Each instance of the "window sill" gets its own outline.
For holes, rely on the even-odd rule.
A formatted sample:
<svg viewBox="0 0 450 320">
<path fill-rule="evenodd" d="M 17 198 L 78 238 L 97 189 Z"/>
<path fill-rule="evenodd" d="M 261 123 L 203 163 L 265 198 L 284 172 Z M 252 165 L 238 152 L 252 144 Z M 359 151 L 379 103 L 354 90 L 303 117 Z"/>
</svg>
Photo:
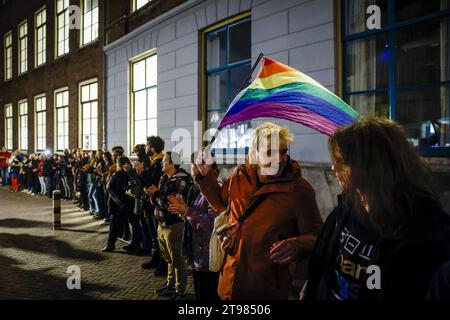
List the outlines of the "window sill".
<svg viewBox="0 0 450 320">
<path fill-rule="evenodd" d="M 93 47 L 99 43 L 99 38 L 98 38 L 94 40 L 85 44 L 81 44 L 81 42 L 78 50 L 81 50 L 86 48 Z"/>
<path fill-rule="evenodd" d="M 19 78 L 30 73 L 31 71 L 32 70 L 28 70 L 24 72 L 19 74 L 18 75 L 17 77 Z"/>
<path fill-rule="evenodd" d="M 450 147 L 420 147 L 422 148 L 418 148 L 418 150 L 421 156 L 432 157 L 450 157 Z"/>
<path fill-rule="evenodd" d="M 34 70 L 41 69 L 39 68 L 44 68 L 47 64 L 47 62 L 44 63 L 34 67 Z"/>
<path fill-rule="evenodd" d="M 70 56 L 70 52 L 64 54 L 63 55 L 57 56 L 56 55 L 53 61 L 54 62 L 59 60 L 60 59 L 68 58 Z"/>
</svg>

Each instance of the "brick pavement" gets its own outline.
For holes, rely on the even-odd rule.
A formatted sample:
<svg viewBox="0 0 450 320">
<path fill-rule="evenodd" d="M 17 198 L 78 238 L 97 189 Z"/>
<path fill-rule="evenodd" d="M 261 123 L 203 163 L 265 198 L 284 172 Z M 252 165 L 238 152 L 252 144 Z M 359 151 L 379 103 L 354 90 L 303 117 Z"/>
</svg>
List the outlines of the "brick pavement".
<svg viewBox="0 0 450 320">
<path fill-rule="evenodd" d="M 113 253 L 105 253 L 99 252 L 106 242 L 108 227 L 84 212 L 80 212 L 71 202 L 62 201 L 62 230 L 52 231 L 52 199 L 19 193 L 8 193 L 9 189 L 0 187 L 0 299 L 47 299 L 51 300 L 70 299 L 114 299 L 151 300 L 160 298 L 152 292 L 164 283 L 164 278 L 153 277 L 152 270 L 141 270 L 141 264 L 148 258 L 128 255 L 117 250 Z M 81 270 L 81 290 L 68 290 L 66 286 L 67 276 L 67 266 L 78 265 Z M 188 288 L 189 298 L 193 298 L 192 278 L 190 276 Z M 120 248 L 122 244 L 118 242 L 116 247 Z"/>
</svg>

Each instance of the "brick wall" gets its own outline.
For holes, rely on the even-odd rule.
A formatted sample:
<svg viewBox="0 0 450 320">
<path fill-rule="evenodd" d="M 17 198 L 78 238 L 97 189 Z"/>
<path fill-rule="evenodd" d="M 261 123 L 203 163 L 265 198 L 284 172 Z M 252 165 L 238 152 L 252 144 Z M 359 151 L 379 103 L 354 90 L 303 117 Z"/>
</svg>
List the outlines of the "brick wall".
<svg viewBox="0 0 450 320">
<path fill-rule="evenodd" d="M 54 0 L 28 0 L 26 7 L 22 3 L 12 2 L 0 9 L 0 35 L 2 39 L 7 31 L 12 30 L 13 36 L 13 78 L 4 83 L 3 65 L 0 69 L 0 120 L 0 145 L 4 145 L 5 138 L 4 121 L 4 105 L 12 102 L 14 113 L 14 149 L 18 148 L 18 100 L 28 99 L 28 115 L 29 121 L 28 144 L 30 153 L 35 150 L 34 124 L 34 96 L 45 93 L 47 102 L 47 148 L 54 151 L 54 90 L 67 86 L 69 90 L 69 148 L 76 148 L 79 144 L 79 113 L 78 86 L 80 82 L 94 78 L 98 78 L 98 110 L 99 128 L 103 127 L 102 119 L 103 115 L 103 61 L 104 17 L 103 13 L 104 1 L 99 0 L 99 40 L 80 49 L 80 30 L 69 30 L 70 44 L 70 53 L 65 56 L 55 59 L 55 35 Z M 34 13 L 45 4 L 47 9 L 46 59 L 46 64 L 37 68 L 34 67 Z M 18 76 L 18 51 L 17 25 L 26 18 L 28 22 L 28 73 Z M 3 41 L 1 41 L 0 55 L 3 59 L 4 54 Z M 102 146 L 102 130 L 99 130 L 99 146 Z M 70 0 L 71 5 L 80 5 L 80 0 Z"/>
</svg>

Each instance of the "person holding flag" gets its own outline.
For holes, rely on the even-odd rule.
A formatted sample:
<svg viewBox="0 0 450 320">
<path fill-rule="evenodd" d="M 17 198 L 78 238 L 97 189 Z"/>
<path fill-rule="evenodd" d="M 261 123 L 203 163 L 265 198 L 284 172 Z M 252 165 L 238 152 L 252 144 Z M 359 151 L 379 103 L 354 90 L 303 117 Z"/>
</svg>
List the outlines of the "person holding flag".
<svg viewBox="0 0 450 320">
<path fill-rule="evenodd" d="M 195 177 L 201 192 L 217 212 L 227 209 L 230 218 L 219 236 L 222 248 L 228 254 L 220 277 L 218 292 L 221 299 L 288 299 L 291 282 L 288 265 L 306 258 L 312 251 L 317 235 L 322 223 L 315 197 L 315 191 L 307 180 L 302 177 L 300 164 L 288 156 L 289 145 L 293 140 L 293 136 L 288 129 L 269 122 L 262 124 L 256 128 L 252 135 L 249 158 L 245 164 L 237 167 L 230 175 L 221 188 L 218 184 L 210 170 L 213 161 L 210 150 L 216 138 L 224 127 L 244 121 L 267 117 L 287 120 L 309 127 L 329 136 L 340 127 L 356 121 L 359 116 L 350 106 L 316 81 L 299 71 L 265 56 L 261 53 L 251 70 L 249 78 L 261 61 L 261 68 L 256 79 L 236 96 L 225 114 L 208 146 L 200 153 L 196 163 L 200 174 Z"/>
<path fill-rule="evenodd" d="M 252 137 L 251 158 L 247 163 L 237 167 L 221 187 L 211 169 L 211 156 L 204 151 L 200 153 L 196 163 L 200 174 L 195 177 L 201 192 L 216 211 L 224 211 L 228 206 L 230 210 L 229 225 L 235 227 L 222 238 L 222 247 L 228 254 L 219 282 L 218 294 L 222 300 L 274 299 L 279 300 L 288 299 L 291 282 L 288 266 L 295 261 L 300 261 L 308 256 L 314 245 L 318 231 L 322 224 L 313 188 L 307 180 L 302 177 L 300 164 L 288 156 L 288 146 L 293 140 L 293 136 L 288 129 L 272 123 L 264 123 L 255 130 Z M 243 222 L 242 215 L 247 217 Z"/>
</svg>

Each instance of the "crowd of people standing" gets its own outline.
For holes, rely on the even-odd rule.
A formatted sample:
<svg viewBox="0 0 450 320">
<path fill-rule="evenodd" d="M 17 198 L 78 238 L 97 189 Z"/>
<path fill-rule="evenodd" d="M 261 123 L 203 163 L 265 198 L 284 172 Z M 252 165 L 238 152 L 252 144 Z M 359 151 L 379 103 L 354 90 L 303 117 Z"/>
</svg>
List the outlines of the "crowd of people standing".
<svg viewBox="0 0 450 320">
<path fill-rule="evenodd" d="M 119 145 L 110 151 L 65 151 L 63 155 L 9 153 L 4 148 L 0 154 L 0 170 L 3 184 L 12 184 L 11 192 L 23 192 L 51 197 L 53 191 L 59 189 L 66 200 L 73 200 L 80 208 L 109 224 L 109 235 L 102 252 L 115 252 L 118 238 L 130 242 L 121 249 L 131 254 L 151 256 L 141 267 L 145 269 L 154 268 L 155 276 L 166 276 L 166 283 L 154 293 L 172 300 L 185 300 L 188 275 L 193 275 L 196 298 L 202 300 L 288 299 L 292 282 L 292 265 L 308 259 L 303 288 L 300 294 L 302 300 L 335 300 L 450 299 L 450 264 L 450 218 L 443 210 L 433 186 L 428 169 L 408 141 L 402 127 L 391 120 L 375 118 L 363 120 L 337 130 L 329 139 L 329 147 L 336 178 L 342 189 L 338 206 L 322 222 L 312 185 L 303 177 L 300 164 L 287 154 L 294 137 L 287 129 L 271 123 L 265 123 L 256 128 L 252 136 L 248 162 L 234 168 L 225 180 L 220 179 L 220 170 L 207 149 L 191 156 L 190 173 L 183 169 L 179 154 L 164 150 L 165 142 L 158 136 L 148 137 L 146 145 L 137 145 L 134 149 L 136 160 L 130 160 Z M 224 259 L 219 271 L 211 267 L 212 239 L 218 239 Z M 368 285 L 373 267 L 381 273 L 374 284 Z M 224 216 L 226 223 L 216 231 L 216 222 Z"/>
</svg>

